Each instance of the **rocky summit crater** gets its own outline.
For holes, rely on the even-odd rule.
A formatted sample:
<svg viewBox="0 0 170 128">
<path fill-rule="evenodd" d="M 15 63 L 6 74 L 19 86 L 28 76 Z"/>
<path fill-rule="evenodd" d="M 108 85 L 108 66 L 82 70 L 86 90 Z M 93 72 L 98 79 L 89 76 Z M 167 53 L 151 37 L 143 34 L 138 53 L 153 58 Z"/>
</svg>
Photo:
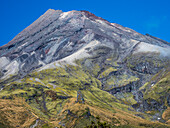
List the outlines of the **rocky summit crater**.
<svg viewBox="0 0 170 128">
<path fill-rule="evenodd" d="M 145 127 L 156 128 L 166 128 L 170 127 L 170 43 L 148 34 L 143 35 L 131 29 L 115 23 L 111 23 L 87 11 L 75 11 L 63 12 L 60 10 L 54 10 L 50 9 L 29 26 L 21 32 L 12 40 L 7 44 L 0 47 L 0 127 L 9 128 L 53 128 L 57 127 L 78 128 L 91 128 L 95 127 L 108 128 L 114 127 L 125 128 L 141 128 Z"/>
</svg>

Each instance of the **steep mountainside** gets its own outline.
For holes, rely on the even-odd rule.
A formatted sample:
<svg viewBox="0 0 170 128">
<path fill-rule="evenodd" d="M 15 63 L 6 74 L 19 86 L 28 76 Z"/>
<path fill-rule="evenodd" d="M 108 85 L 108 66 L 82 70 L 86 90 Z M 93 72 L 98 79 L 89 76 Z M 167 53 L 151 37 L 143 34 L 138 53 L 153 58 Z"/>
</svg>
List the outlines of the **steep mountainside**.
<svg viewBox="0 0 170 128">
<path fill-rule="evenodd" d="M 122 26 L 115 23 L 111 23 L 87 11 L 77 11 L 63 12 L 59 10 L 55 10 L 49 9 L 47 12 L 20 33 L 11 41 L 0 48 L 0 101 L 3 105 L 0 106 L 0 126 L 5 127 L 52 127 L 88 127 L 92 126 L 111 127 L 168 127 L 170 124 L 170 114 L 169 112 L 170 104 L 170 44 L 167 42 L 148 34 L 144 35 L 138 33 L 131 29 Z M 19 107 L 28 114 L 22 116 L 21 112 L 11 108 Z M 13 114 L 16 119 L 14 122 L 11 116 L 7 116 Z M 18 116 L 20 114 L 23 120 L 22 121 Z M 11 111 L 7 111 L 9 108 Z"/>
</svg>

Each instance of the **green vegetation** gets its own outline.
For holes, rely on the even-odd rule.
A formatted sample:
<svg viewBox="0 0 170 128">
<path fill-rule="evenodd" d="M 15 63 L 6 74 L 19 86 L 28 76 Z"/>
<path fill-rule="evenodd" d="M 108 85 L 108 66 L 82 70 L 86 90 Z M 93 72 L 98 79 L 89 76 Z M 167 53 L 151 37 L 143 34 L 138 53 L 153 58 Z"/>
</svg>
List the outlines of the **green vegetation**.
<svg viewBox="0 0 170 128">
<path fill-rule="evenodd" d="M 131 82 L 137 81 L 140 79 L 134 76 L 130 76 L 130 77 L 127 75 L 123 74 L 123 75 L 116 76 L 112 76 L 107 79 L 105 83 L 106 87 L 105 86 L 105 90 L 110 90 L 114 88 L 113 84 L 114 85 L 117 85 L 118 87 L 125 86 L 128 84 L 133 83 Z M 109 87 L 112 85 L 112 88 Z"/>
<path fill-rule="evenodd" d="M 118 64 L 110 58 L 104 61 L 107 65 L 102 65 L 98 63 L 92 63 L 92 67 L 88 69 L 88 68 L 79 64 L 84 62 L 85 60 L 77 61 L 77 66 L 67 65 L 53 69 L 49 69 L 43 70 L 39 72 L 35 72 L 31 73 L 24 78 L 17 81 L 11 82 L 2 90 L 0 94 L 0 98 L 4 100 L 8 100 L 17 98 L 21 98 L 24 104 L 24 108 L 29 108 L 28 110 L 35 116 L 46 122 L 39 125 L 43 128 L 59 127 L 63 126 L 72 127 L 94 127 L 100 126 L 103 127 L 134 127 L 138 126 L 140 127 L 151 126 L 152 122 L 142 119 L 133 115 L 140 114 L 147 119 L 149 119 L 147 113 L 140 113 L 136 111 L 130 106 L 137 103 L 134 98 L 132 93 L 124 93 L 121 95 L 117 94 L 118 99 L 106 91 L 101 90 L 103 84 L 105 85 L 104 89 L 112 89 L 111 85 L 118 85 L 118 87 L 125 86 L 131 83 L 139 80 L 139 78 L 125 73 L 115 75 L 113 74 L 123 69 L 118 68 Z M 151 82 L 147 83 L 139 89 L 144 92 L 144 98 L 148 99 L 152 95 L 154 99 L 160 99 L 160 97 L 168 93 L 169 87 L 163 85 L 169 82 L 169 74 L 165 73 L 159 81 L 151 88 L 149 87 Z M 77 103 L 76 100 L 78 90 L 80 90 L 86 103 Z M 89 59 L 88 62 L 89 63 L 94 59 Z M 156 93 L 160 93 L 158 98 Z M 100 120 L 96 119 L 100 115 Z"/>
<path fill-rule="evenodd" d="M 109 68 L 105 70 L 105 71 L 100 74 L 99 78 L 102 78 L 107 76 L 111 73 L 115 71 L 116 71 L 118 70 L 112 67 L 109 67 Z"/>
<path fill-rule="evenodd" d="M 170 79 L 170 72 L 166 71 L 162 72 L 161 72 L 157 74 L 152 78 L 150 82 L 146 83 L 141 89 L 141 90 L 145 88 L 146 90 L 144 92 L 144 99 L 148 99 L 151 98 L 159 102 L 161 102 L 164 98 L 165 102 L 166 105 L 166 97 L 168 93 L 169 95 L 170 91 L 170 85 L 169 87 Z"/>
<path fill-rule="evenodd" d="M 134 95 L 131 93 L 125 93 L 121 94 L 117 94 L 117 97 L 121 99 L 119 100 L 123 101 L 121 102 L 127 105 L 132 105 L 137 103 L 138 102 L 134 99 Z"/>
</svg>

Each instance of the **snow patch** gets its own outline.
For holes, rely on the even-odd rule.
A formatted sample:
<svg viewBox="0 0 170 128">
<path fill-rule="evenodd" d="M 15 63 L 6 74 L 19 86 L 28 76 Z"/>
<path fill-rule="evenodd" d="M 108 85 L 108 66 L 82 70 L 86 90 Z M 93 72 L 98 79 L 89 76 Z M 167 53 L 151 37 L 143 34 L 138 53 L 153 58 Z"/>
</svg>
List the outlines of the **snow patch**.
<svg viewBox="0 0 170 128">
<path fill-rule="evenodd" d="M 137 46 L 137 50 L 135 50 L 134 55 L 135 53 L 146 52 L 152 52 L 159 53 L 161 55 L 166 56 L 170 56 L 170 47 L 169 46 L 166 48 L 165 48 L 158 46 L 150 44 L 143 42 L 142 42 Z"/>
<path fill-rule="evenodd" d="M 50 69 L 58 67 L 62 67 L 62 65 L 66 65 L 68 64 L 77 66 L 76 65 L 74 62 L 76 60 L 87 57 L 90 57 L 91 55 L 87 53 L 86 47 L 87 48 L 93 48 L 97 45 L 101 44 L 102 43 L 96 40 L 94 40 L 92 41 L 88 44 L 82 48 L 78 51 L 69 56 L 66 57 L 60 60 L 53 62 L 42 67 L 37 70 L 37 71 L 41 71 L 46 69 Z"/>
<path fill-rule="evenodd" d="M 7 79 L 8 78 L 12 75 L 14 75 L 18 73 L 19 69 L 19 64 L 16 60 L 12 62 L 4 68 L 6 69 L 4 70 L 8 70 L 7 71 L 1 79 Z"/>
<path fill-rule="evenodd" d="M 11 62 L 5 57 L 1 57 L 0 60 L 0 69 L 1 69 L 5 66 L 9 64 Z"/>
<path fill-rule="evenodd" d="M 111 23 L 111 25 L 113 25 L 115 27 L 127 32 L 131 33 L 133 30 L 129 28 L 121 26 L 121 25 L 115 23 Z"/>
<path fill-rule="evenodd" d="M 25 43 L 18 47 L 18 49 L 22 49 L 24 46 L 28 44 L 28 42 Z"/>
<path fill-rule="evenodd" d="M 35 78 L 35 81 L 40 83 L 45 86 L 45 85 L 39 78 Z"/>
<path fill-rule="evenodd" d="M 40 57 L 43 58 L 43 57 L 42 53 Z"/>
<path fill-rule="evenodd" d="M 101 28 L 98 28 L 103 32 L 104 32 L 106 31 Z"/>
<path fill-rule="evenodd" d="M 154 85 L 155 84 L 150 85 L 153 87 Z"/>
<path fill-rule="evenodd" d="M 96 19 L 95 21 L 103 25 L 103 26 L 107 26 L 109 25 L 104 22 L 104 21 Z"/>
<path fill-rule="evenodd" d="M 86 35 L 81 39 L 81 41 L 90 42 L 93 38 L 94 37 L 94 33 L 90 33 Z"/>
<path fill-rule="evenodd" d="M 29 80 L 31 80 L 33 82 L 38 82 L 45 86 L 47 86 L 38 78 L 29 78 Z"/>
<path fill-rule="evenodd" d="M 47 83 L 51 85 L 52 85 L 55 90 L 56 86 L 57 88 L 58 86 L 52 83 Z"/>
<path fill-rule="evenodd" d="M 90 48 L 92 48 L 97 45 L 102 43 L 96 40 L 93 41 L 92 41 L 81 49 L 76 52 L 73 54 L 60 60 L 57 61 L 61 63 L 64 62 L 64 63 L 67 62 L 65 63 L 75 65 L 74 61 L 82 58 L 89 57 L 91 56 L 87 53 L 86 48 L 92 47 Z"/>
<path fill-rule="evenodd" d="M 72 25 L 73 26 L 77 26 L 79 24 L 77 19 L 72 19 L 69 21 Z"/>
<path fill-rule="evenodd" d="M 56 48 L 57 50 L 59 46 L 67 40 L 67 38 L 63 40 L 58 43 L 58 42 L 55 43 L 53 47 L 51 47 L 48 53 L 45 61 L 46 63 L 50 62 L 53 56 L 56 52 Z"/>
<path fill-rule="evenodd" d="M 39 119 L 37 119 L 34 125 L 33 125 L 29 128 L 34 128 L 38 126 Z"/>
<path fill-rule="evenodd" d="M 31 55 L 36 54 L 34 50 L 31 54 Z"/>
<path fill-rule="evenodd" d="M 63 12 L 60 17 L 60 19 L 63 19 L 67 17 L 67 15 L 68 17 L 71 12 L 72 11 L 70 11 L 68 12 Z"/>
<path fill-rule="evenodd" d="M 53 37 L 48 40 L 49 41 L 53 41 L 59 38 L 57 37 Z"/>
<path fill-rule="evenodd" d="M 40 64 L 45 65 L 45 63 L 39 60 L 39 65 L 42 65 Z"/>
</svg>

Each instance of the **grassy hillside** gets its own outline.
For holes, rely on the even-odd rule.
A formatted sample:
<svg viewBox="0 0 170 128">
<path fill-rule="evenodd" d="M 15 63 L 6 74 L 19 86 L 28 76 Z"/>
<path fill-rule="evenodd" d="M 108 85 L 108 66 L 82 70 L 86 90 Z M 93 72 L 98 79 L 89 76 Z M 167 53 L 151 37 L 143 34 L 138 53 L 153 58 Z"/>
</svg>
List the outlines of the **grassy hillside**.
<svg viewBox="0 0 170 128">
<path fill-rule="evenodd" d="M 34 124 L 36 119 L 40 119 L 37 127 L 55 127 L 53 126 L 61 127 L 59 126 L 68 127 L 75 127 L 79 128 L 81 127 L 90 126 L 93 121 L 95 126 L 99 122 L 101 123 L 110 124 L 110 127 L 151 127 L 169 127 L 164 124 L 157 122 L 153 122 L 149 121 L 149 115 L 135 111 L 130 105 L 136 103 L 133 98 L 132 94 L 127 94 L 125 100 L 119 100 L 108 92 L 101 90 L 101 82 L 87 71 L 83 70 L 83 68 L 79 66 L 66 65 L 66 66 L 55 68 L 57 69 L 51 69 L 43 70 L 39 72 L 34 72 L 30 74 L 26 77 L 20 80 L 12 82 L 5 86 L 5 88 L 1 91 L 0 96 L 1 100 L 0 101 L 4 106 L 0 107 L 1 117 L 3 120 L 0 121 L 1 125 L 7 125 L 11 127 L 16 127 L 16 125 L 20 127 L 27 127 Z M 108 75 L 110 71 L 108 70 L 114 70 L 109 68 L 102 72 L 101 71 L 101 76 Z M 10 103 L 11 105 L 12 111 L 6 114 L 4 108 L 8 109 Z M 80 92 L 81 98 L 77 98 L 77 93 Z M 142 115 L 145 119 L 135 116 L 136 115 Z M 167 118 L 167 114 L 165 112 L 164 116 L 165 120 Z M 8 116 L 8 119 L 3 117 Z M 29 113 L 26 116 L 25 113 Z"/>
</svg>

